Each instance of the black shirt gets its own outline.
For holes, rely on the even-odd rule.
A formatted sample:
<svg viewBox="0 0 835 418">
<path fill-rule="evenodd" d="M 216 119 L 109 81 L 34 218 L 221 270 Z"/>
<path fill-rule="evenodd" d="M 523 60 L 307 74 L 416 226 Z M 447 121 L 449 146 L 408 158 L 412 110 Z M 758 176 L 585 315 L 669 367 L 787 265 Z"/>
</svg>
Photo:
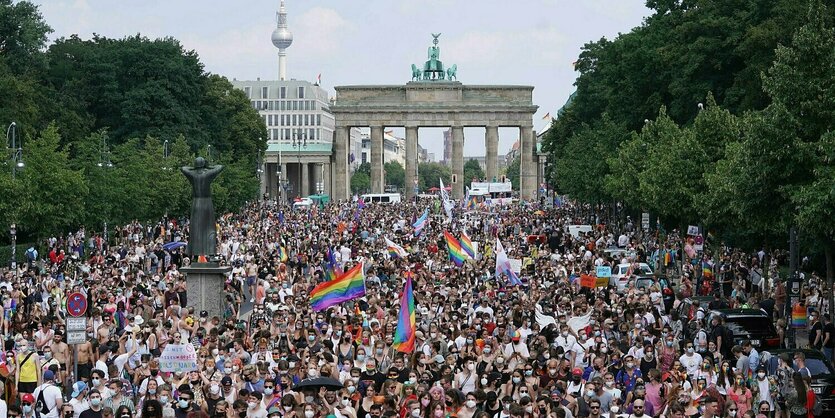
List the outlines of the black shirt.
<svg viewBox="0 0 835 418">
<path fill-rule="evenodd" d="M 101 410 L 99 411 L 93 411 L 92 409 L 88 409 L 84 411 L 78 416 L 81 418 L 102 418 L 102 414 Z"/>
<path fill-rule="evenodd" d="M 835 324 L 830 323 L 823 326 L 823 339 L 825 339 L 828 332 L 829 334 L 829 342 L 823 347 L 827 348 L 831 348 L 835 349 Z"/>
<path fill-rule="evenodd" d="M 820 321 L 816 321 L 810 329 L 809 337 L 809 341 L 814 347 L 819 349 L 822 348 L 822 344 L 825 337 L 823 331 L 823 327 Z M 816 345 L 815 341 L 816 335 L 819 330 L 820 332 L 820 338 Z"/>
</svg>

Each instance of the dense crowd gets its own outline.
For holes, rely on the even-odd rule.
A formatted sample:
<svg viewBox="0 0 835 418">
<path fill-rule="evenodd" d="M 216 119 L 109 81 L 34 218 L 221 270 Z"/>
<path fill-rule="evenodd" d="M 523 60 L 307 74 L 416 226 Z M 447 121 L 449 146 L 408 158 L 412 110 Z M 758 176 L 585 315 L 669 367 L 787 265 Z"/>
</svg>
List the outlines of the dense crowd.
<svg viewBox="0 0 835 418">
<path fill-rule="evenodd" d="M 116 417 L 458 418 L 611 417 L 808 417 L 817 402 L 809 380 L 821 370 L 810 370 L 803 351 L 767 355 L 748 340 L 734 341 L 716 315 L 707 334 L 706 311 L 724 306 L 760 309 L 776 322 L 781 336 L 787 327 L 786 288 L 778 268 L 786 259 L 782 253 L 746 253 L 711 242 L 705 251 L 696 251 L 692 238 L 673 230 L 648 233 L 628 217 L 608 217 L 567 203 L 542 208 L 523 204 L 466 211 L 456 208 L 451 221 L 438 204 L 425 201 L 386 205 L 342 203 L 302 211 L 263 202 L 218 219 L 218 252 L 222 263 L 232 267 L 225 286 L 225 309 L 218 316 L 194 310 L 181 268 L 189 262 L 182 246 L 170 244 L 188 241 L 189 225 L 183 218 L 125 225 L 105 237 L 82 231 L 45 242 L 41 253 L 31 247 L 19 268 L 2 275 L 4 352 L 0 353 L 0 416 L 67 418 Z M 363 263 L 366 295 L 321 312 L 312 311 L 308 296 L 315 285 L 326 280 L 330 252 L 343 271 Z M 808 315 L 809 343 L 832 357 L 835 335 L 827 303 L 830 289 L 813 273 L 804 280 L 801 301 Z M 412 272 L 416 310 L 416 350 L 405 354 L 392 348 L 405 272 Z M 639 272 L 643 262 L 656 270 L 648 286 L 582 287 L 582 278 L 602 266 L 616 266 L 629 263 L 628 277 Z M 68 346 L 65 327 L 67 295 L 76 291 L 88 295 L 86 343 Z M 197 370 L 160 371 L 160 356 L 168 344 L 192 344 L 197 354 Z M 459 268 L 449 260 L 443 231 L 459 236 L 464 232 L 476 243 L 477 255 Z M 494 252 L 498 239 L 518 266 L 522 285 L 513 285 L 506 273 L 497 274 Z M 714 299 L 681 315 L 681 303 L 707 295 Z M 412 223 L 429 207 L 430 221 L 416 238 Z M 387 250 L 385 238 L 403 247 L 409 256 L 393 257 Z M 339 385 L 306 385 L 316 377 L 335 379 Z M 590 224 L 588 233 L 569 233 L 568 225 Z"/>
</svg>

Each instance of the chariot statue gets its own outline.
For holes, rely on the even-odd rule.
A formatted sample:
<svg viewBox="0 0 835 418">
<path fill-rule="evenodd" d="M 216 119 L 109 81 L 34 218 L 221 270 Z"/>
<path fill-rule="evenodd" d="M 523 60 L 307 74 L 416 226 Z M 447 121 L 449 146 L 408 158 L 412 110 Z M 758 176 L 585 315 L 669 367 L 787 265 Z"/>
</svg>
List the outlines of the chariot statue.
<svg viewBox="0 0 835 418">
<path fill-rule="evenodd" d="M 428 59 L 421 70 L 417 65 L 412 64 L 412 81 L 428 81 L 457 80 L 457 66 L 455 65 L 445 70 L 442 62 L 440 59 L 440 49 L 438 46 L 438 39 L 442 33 L 432 33 L 433 41 L 433 45 L 429 47 L 427 53 Z"/>
</svg>

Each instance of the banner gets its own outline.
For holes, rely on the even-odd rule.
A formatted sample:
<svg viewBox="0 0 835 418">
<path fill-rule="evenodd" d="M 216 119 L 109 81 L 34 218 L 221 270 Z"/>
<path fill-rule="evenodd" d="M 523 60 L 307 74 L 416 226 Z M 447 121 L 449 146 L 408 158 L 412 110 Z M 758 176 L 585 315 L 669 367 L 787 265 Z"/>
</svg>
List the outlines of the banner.
<svg viewBox="0 0 835 418">
<path fill-rule="evenodd" d="M 611 267 L 609 266 L 597 266 L 596 269 L 596 276 L 599 278 L 607 278 L 611 277 Z"/>
<path fill-rule="evenodd" d="M 185 372 L 194 370 L 198 370 L 197 359 L 197 355 L 193 345 L 189 343 L 184 344 L 167 344 L 159 359 L 161 372 Z"/>
<path fill-rule="evenodd" d="M 687 231 L 687 235 L 689 235 L 694 236 L 699 235 L 699 230 L 698 226 L 688 225 Z"/>
<path fill-rule="evenodd" d="M 607 287 L 609 283 L 609 278 L 605 277 L 598 277 L 596 280 L 596 287 Z"/>
<path fill-rule="evenodd" d="M 580 278 L 580 281 L 581 287 L 592 288 L 596 287 L 596 277 L 590 275 L 582 274 Z"/>
</svg>

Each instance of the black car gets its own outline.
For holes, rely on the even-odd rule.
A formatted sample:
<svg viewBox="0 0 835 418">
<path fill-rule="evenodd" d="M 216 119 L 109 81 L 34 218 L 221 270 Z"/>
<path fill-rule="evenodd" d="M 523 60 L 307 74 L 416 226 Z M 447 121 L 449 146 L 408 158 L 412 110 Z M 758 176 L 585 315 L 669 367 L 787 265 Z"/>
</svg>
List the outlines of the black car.
<svg viewBox="0 0 835 418">
<path fill-rule="evenodd" d="M 769 375 L 773 375 L 777 369 L 778 365 L 778 357 L 783 353 L 788 353 L 792 359 L 796 352 L 802 352 L 805 356 L 805 364 L 811 374 L 811 388 L 823 405 L 824 411 L 835 411 L 835 370 L 822 353 L 818 350 L 804 349 L 786 350 L 788 349 L 776 349 L 767 351 L 773 356 L 767 361 L 767 366 Z M 798 369 L 792 366 L 795 371 Z"/>
<path fill-rule="evenodd" d="M 750 340 L 753 347 L 760 351 L 767 349 L 775 349 L 780 347 L 780 340 L 772 319 L 767 314 L 761 310 L 755 309 L 719 309 L 709 311 L 705 322 L 706 330 L 710 335 L 712 328 L 712 319 L 719 315 L 724 321 L 725 326 L 733 333 L 733 344 L 738 345 L 744 340 Z"/>
<path fill-rule="evenodd" d="M 675 299 L 675 295 L 668 278 L 666 277 L 659 277 L 657 281 L 655 276 L 651 275 L 639 275 L 634 280 L 634 288 L 646 291 L 654 284 L 657 283 L 660 288 L 665 308 L 665 312 L 670 312 Z"/>
</svg>

